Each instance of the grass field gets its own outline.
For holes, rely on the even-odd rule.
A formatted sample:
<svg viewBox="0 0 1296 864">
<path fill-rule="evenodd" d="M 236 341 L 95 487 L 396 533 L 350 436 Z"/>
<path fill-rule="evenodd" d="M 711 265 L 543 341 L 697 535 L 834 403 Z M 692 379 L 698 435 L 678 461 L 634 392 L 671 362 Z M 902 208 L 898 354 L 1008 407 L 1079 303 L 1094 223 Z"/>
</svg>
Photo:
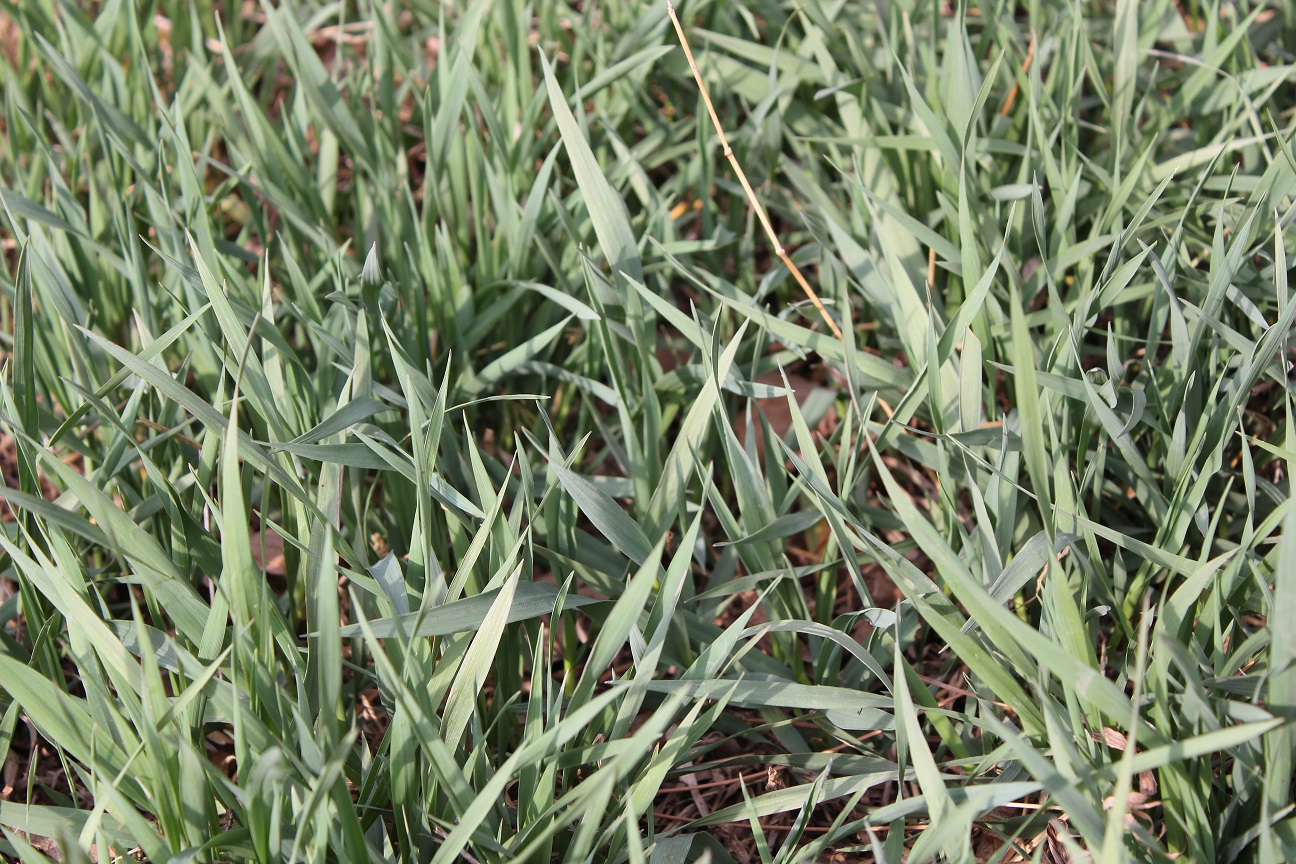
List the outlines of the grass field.
<svg viewBox="0 0 1296 864">
<path fill-rule="evenodd" d="M 1292 256 L 1296 253 L 1296 5 L 1282 2 L 690 0 L 677 9 L 715 114 L 760 207 L 753 207 L 726 155 L 662 0 L 236 3 L 231 0 L 0 0 L 0 350 L 0 516 L 0 855 L 15 860 L 551 862 L 1284 862 L 1296 860 L 1296 531 Z"/>
</svg>

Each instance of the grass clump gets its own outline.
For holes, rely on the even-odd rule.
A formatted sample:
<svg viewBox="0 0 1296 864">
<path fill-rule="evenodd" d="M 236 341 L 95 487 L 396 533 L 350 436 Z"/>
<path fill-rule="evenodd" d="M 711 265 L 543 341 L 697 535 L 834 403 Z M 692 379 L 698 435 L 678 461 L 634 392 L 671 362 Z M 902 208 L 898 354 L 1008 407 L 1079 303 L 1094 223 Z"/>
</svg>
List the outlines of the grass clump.
<svg viewBox="0 0 1296 864">
<path fill-rule="evenodd" d="M 1296 180 L 1296 21 L 1287 5 L 1260 3 L 681 3 L 677 10 L 708 97 L 704 100 L 662 3 L 250 3 L 20 0 L 0 6 L 0 239 L 3 243 L 0 589 L 1 854 L 26 861 L 108 855 L 179 861 L 1280 861 L 1296 858 L 1292 781 L 1296 679 L 1291 249 Z M 745 178 L 741 185 L 716 143 L 709 105 Z"/>
</svg>

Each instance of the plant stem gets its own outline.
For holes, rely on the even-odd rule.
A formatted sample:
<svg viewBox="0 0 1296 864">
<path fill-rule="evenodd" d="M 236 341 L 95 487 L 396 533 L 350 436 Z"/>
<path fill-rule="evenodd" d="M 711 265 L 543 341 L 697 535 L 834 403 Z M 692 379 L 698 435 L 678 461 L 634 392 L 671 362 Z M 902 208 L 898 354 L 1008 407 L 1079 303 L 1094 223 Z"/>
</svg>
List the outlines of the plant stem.
<svg viewBox="0 0 1296 864">
<path fill-rule="evenodd" d="M 789 270 L 806 295 L 812 302 L 835 337 L 840 340 L 844 340 L 843 334 L 825 307 L 817 293 L 810 285 L 800 270 L 793 262 L 777 236 L 762 205 L 757 198 L 744 172 L 733 153 L 709 95 L 680 21 L 675 12 L 673 0 L 667 0 L 667 9 L 723 149 L 724 153 L 738 178 L 750 203 L 762 225 L 775 253 Z"/>
</svg>

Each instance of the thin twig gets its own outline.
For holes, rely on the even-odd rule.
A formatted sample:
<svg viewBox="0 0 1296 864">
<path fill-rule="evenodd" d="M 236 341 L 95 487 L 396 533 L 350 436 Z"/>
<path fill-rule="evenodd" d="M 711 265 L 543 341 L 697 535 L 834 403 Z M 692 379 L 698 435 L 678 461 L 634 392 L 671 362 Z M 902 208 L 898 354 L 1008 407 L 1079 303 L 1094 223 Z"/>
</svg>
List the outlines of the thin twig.
<svg viewBox="0 0 1296 864">
<path fill-rule="evenodd" d="M 723 149 L 724 153 L 738 178 L 750 203 L 761 223 L 776 254 L 789 270 L 806 295 L 812 302 L 835 337 L 844 341 L 843 334 L 828 312 L 818 295 L 792 260 L 778 238 L 764 209 L 757 198 L 734 154 L 725 134 L 679 19 L 676 14 L 673 0 L 667 0 L 667 9 Z"/>
</svg>

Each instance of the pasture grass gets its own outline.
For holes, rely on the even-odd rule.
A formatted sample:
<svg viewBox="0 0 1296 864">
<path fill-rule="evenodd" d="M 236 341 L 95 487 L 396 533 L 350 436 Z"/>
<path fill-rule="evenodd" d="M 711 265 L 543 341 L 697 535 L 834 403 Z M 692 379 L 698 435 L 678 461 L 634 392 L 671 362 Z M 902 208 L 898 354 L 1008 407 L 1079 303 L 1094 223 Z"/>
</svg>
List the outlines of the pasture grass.
<svg viewBox="0 0 1296 864">
<path fill-rule="evenodd" d="M 6 484 L 0 547 L 0 854 L 18 860 L 465 862 L 1283 862 L 1296 859 L 1296 532 L 1291 265 L 1296 193 L 1296 19 L 1291 3 L 684 1 L 677 10 L 707 95 L 705 102 L 662 2 L 294 2 L 4 0 L 0 7 L 1 460 Z M 711 104 L 744 181 L 718 146 Z"/>
</svg>

